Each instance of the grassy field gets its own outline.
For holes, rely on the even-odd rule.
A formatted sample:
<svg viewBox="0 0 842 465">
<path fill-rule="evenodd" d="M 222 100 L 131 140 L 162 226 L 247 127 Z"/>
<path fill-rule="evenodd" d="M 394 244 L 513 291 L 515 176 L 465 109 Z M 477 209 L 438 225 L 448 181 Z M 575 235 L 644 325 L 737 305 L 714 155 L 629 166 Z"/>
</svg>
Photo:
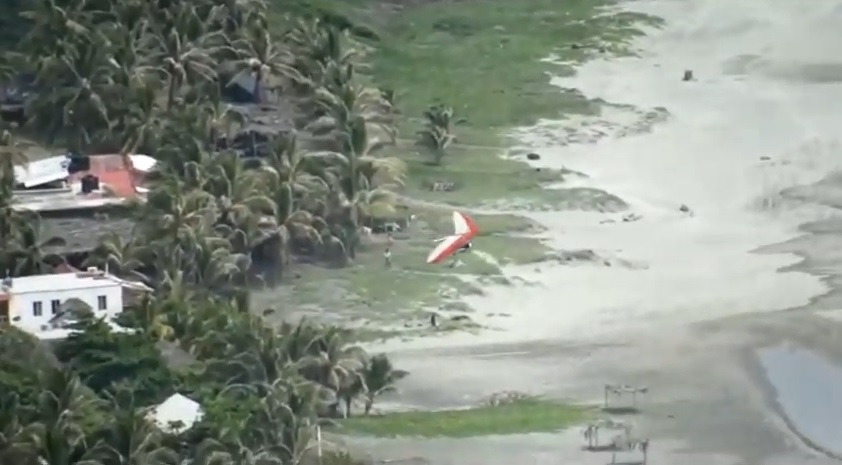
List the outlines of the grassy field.
<svg viewBox="0 0 842 465">
<path fill-rule="evenodd" d="M 374 79 L 378 84 L 398 91 L 398 104 L 404 116 L 402 137 L 411 139 L 419 126 L 422 112 L 432 103 L 445 103 L 468 122 L 457 130 L 457 142 L 442 167 L 429 166 L 426 155 L 406 146 L 401 153 L 409 162 L 411 173 L 408 192 L 416 197 L 459 205 L 508 205 L 516 209 L 576 209 L 592 200 L 577 198 L 578 192 L 542 189 L 547 185 L 564 181 L 566 173 L 548 170 L 535 171 L 522 162 L 502 157 L 507 151 L 506 132 L 512 127 L 532 124 L 541 118 L 560 118 L 572 114 L 597 114 L 601 108 L 574 90 L 563 91 L 549 84 L 549 76 L 573 73 L 573 66 L 592 56 L 607 53 L 628 53 L 627 42 L 639 34 L 637 27 L 644 23 L 655 24 L 654 20 L 639 15 L 624 13 L 608 14 L 602 9 L 611 3 L 603 0 L 526 0 L 515 2 L 500 0 L 469 0 L 465 1 L 395 1 L 390 4 L 412 5 L 397 9 L 380 22 L 381 41 L 372 55 Z M 454 192 L 428 192 L 430 182 L 453 182 L 457 188 Z M 563 65 L 541 62 L 551 54 Z"/>
<path fill-rule="evenodd" d="M 422 1 L 395 14 L 385 24 L 382 43 L 374 57 L 375 75 L 378 82 L 402 92 L 400 104 L 406 115 L 419 115 L 430 103 L 441 102 L 451 105 L 468 120 L 471 127 L 504 129 L 516 125 L 526 125 L 544 117 L 558 117 L 565 113 L 595 113 L 600 108 L 574 91 L 562 92 L 548 85 L 548 73 L 559 74 L 571 73 L 573 67 L 543 63 L 538 61 L 552 54 L 571 65 L 600 53 L 626 53 L 625 44 L 638 32 L 635 28 L 644 17 L 632 14 L 601 14 L 600 9 L 611 2 L 600 0 L 525 0 L 514 2 L 503 0 Z"/>
<path fill-rule="evenodd" d="M 405 412 L 363 417 L 354 417 L 342 421 L 340 425 L 343 432 L 381 437 L 462 437 L 515 434 L 557 431 L 580 423 L 587 418 L 588 412 L 586 408 L 537 399 L 525 399 L 497 406 L 488 406 L 459 410 Z"/>
<path fill-rule="evenodd" d="M 280 288 L 256 293 L 253 300 L 257 308 L 269 307 L 278 298 L 294 303 L 299 315 L 333 320 L 338 323 L 362 326 L 361 339 L 376 339 L 401 333 L 405 336 L 428 332 L 429 311 L 439 311 L 444 321 L 438 331 L 473 328 L 468 307 L 458 303 L 464 296 L 482 293 L 482 285 L 487 283 L 508 284 L 507 278 L 502 273 L 501 267 L 508 264 L 527 264 L 542 261 L 551 250 L 536 238 L 512 236 L 542 233 L 543 227 L 515 215 L 472 215 L 481 231 L 475 242 L 476 252 L 459 256 L 453 267 L 445 265 L 430 266 L 426 264 L 426 257 L 433 245 L 433 240 L 452 232 L 451 209 L 416 207 L 409 210 L 416 218 L 407 229 L 393 235 L 391 267 L 387 267 L 383 253 L 386 246 L 382 236 L 365 242 L 357 258 L 348 268 L 332 269 L 319 266 L 297 265 L 295 271 L 298 277 Z"/>
</svg>

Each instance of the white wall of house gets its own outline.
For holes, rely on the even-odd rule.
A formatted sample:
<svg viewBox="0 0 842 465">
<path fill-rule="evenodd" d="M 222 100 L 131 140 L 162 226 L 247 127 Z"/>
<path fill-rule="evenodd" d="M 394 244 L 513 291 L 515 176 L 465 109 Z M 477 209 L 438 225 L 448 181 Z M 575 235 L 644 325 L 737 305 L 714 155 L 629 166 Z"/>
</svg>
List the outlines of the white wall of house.
<svg viewBox="0 0 842 465">
<path fill-rule="evenodd" d="M 123 311 L 123 290 L 121 285 L 107 280 L 101 280 L 102 286 L 73 289 L 59 289 L 35 292 L 10 292 L 9 307 L 9 316 L 11 324 L 29 332 L 36 333 L 43 331 L 43 327 L 48 325 L 65 302 L 71 299 L 78 299 L 86 303 L 92 310 L 96 316 L 105 317 L 115 317 Z"/>
</svg>

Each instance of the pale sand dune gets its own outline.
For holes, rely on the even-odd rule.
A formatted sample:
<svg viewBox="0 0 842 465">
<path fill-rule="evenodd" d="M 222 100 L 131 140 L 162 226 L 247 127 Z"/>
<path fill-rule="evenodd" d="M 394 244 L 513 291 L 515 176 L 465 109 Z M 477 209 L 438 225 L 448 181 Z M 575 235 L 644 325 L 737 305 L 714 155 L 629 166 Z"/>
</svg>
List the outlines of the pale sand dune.
<svg viewBox="0 0 842 465">
<path fill-rule="evenodd" d="M 388 343 L 388 349 L 433 347 L 545 339 L 574 340 L 620 330 L 662 324 L 681 324 L 747 313 L 775 311 L 803 305 L 825 290 L 818 278 L 801 272 L 779 273 L 779 269 L 800 261 L 796 255 L 751 253 L 759 247 L 788 240 L 797 234 L 798 224 L 829 215 L 829 208 L 781 198 L 782 189 L 813 183 L 842 166 L 839 138 L 842 133 L 842 55 L 838 45 L 842 36 L 842 7 L 835 1 L 754 0 L 743 2 L 661 0 L 629 3 L 625 7 L 665 17 L 667 25 L 639 42 L 641 57 L 592 62 L 580 68 L 577 77 L 553 80 L 558 86 L 582 90 L 587 96 L 637 107 L 640 114 L 664 106 L 671 116 L 647 132 L 621 129 L 639 125 L 628 111 L 606 111 L 601 117 L 607 129 L 599 130 L 600 120 L 547 122 L 517 132 L 526 146 L 542 154 L 542 166 L 566 167 L 589 175 L 576 185 L 597 187 L 625 199 L 642 220 L 604 224 L 605 218 L 618 218 L 623 214 L 539 213 L 534 217 L 549 227 L 551 244 L 568 249 L 606 250 L 620 258 L 645 265 L 636 269 L 613 267 L 568 267 L 557 264 L 509 272 L 537 282 L 540 286 L 491 289 L 487 297 L 469 299 L 481 311 L 477 320 L 502 330 L 473 335 L 458 334 L 403 343 Z M 596 143 L 566 143 L 572 137 L 559 128 L 577 125 L 600 137 Z M 684 69 L 693 69 L 697 82 L 681 82 Z M 511 318 L 482 320 L 486 313 L 508 313 Z M 692 216 L 678 211 L 682 203 L 692 208 Z M 558 129 L 559 141 L 552 138 L 554 124 Z"/>
</svg>

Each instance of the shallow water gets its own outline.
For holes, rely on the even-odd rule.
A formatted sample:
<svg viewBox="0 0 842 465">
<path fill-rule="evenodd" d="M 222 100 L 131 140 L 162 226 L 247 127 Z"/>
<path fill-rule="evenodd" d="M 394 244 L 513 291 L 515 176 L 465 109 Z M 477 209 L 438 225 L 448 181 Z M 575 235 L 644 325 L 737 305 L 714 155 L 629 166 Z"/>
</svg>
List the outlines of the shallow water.
<svg viewBox="0 0 842 465">
<path fill-rule="evenodd" d="M 781 409 L 797 432 L 818 446 L 838 456 L 842 456 L 842 367 L 837 366 L 814 352 L 792 346 L 777 346 L 758 350 L 758 358 L 767 378 L 773 389 Z"/>
</svg>

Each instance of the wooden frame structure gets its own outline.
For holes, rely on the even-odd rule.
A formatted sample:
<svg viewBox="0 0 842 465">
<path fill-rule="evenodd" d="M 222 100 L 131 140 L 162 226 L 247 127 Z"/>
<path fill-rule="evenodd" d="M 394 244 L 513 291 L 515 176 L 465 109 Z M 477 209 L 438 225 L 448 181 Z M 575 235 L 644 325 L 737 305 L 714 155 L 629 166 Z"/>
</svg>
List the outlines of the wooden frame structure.
<svg viewBox="0 0 842 465">
<path fill-rule="evenodd" d="M 612 457 L 611 464 L 617 464 L 617 453 L 633 452 L 638 451 L 642 453 L 642 459 L 635 462 L 623 462 L 626 463 L 636 463 L 642 465 L 646 465 L 648 459 L 649 439 L 637 439 L 633 438 L 632 433 L 633 425 L 626 422 L 609 419 L 602 419 L 589 424 L 583 431 L 583 436 L 588 442 L 583 448 L 588 451 L 595 452 L 612 452 Z M 612 435 L 609 442 L 600 444 L 599 437 L 599 431 L 605 429 L 618 433 Z"/>
<path fill-rule="evenodd" d="M 647 394 L 649 390 L 648 387 L 637 387 L 626 385 L 620 385 L 604 384 L 604 401 L 603 410 L 615 410 L 638 411 L 638 394 Z M 631 405 L 610 405 L 611 398 L 618 400 L 629 393 L 631 396 Z"/>
</svg>

